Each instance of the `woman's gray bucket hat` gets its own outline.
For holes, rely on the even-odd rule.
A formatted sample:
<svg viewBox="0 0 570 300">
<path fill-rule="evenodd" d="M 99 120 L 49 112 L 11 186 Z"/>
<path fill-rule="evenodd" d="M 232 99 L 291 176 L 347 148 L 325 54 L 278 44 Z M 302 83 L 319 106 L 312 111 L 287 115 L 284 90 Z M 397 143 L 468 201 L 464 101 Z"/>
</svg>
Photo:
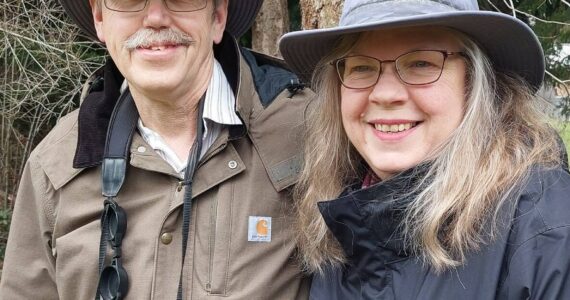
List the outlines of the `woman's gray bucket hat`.
<svg viewBox="0 0 570 300">
<path fill-rule="evenodd" d="M 228 17 L 226 25 L 226 30 L 235 37 L 238 38 L 242 36 L 251 27 L 264 0 L 228 0 Z M 72 19 L 88 37 L 94 41 L 98 41 L 96 32 L 93 21 L 93 17 L 89 0 L 60 0 L 60 2 Z"/>
<path fill-rule="evenodd" d="M 455 29 L 466 34 L 482 46 L 498 71 L 517 74 L 526 80 L 534 90 L 538 90 L 542 84 L 545 68 L 544 56 L 540 43 L 533 32 L 526 24 L 511 16 L 496 12 L 480 11 L 476 0 L 346 0 L 338 27 L 292 32 L 283 36 L 280 41 L 280 51 L 290 68 L 299 75 L 302 81 L 309 82 L 317 63 L 333 49 L 341 36 L 347 34 L 374 30 L 418 26 L 442 26 Z"/>
</svg>

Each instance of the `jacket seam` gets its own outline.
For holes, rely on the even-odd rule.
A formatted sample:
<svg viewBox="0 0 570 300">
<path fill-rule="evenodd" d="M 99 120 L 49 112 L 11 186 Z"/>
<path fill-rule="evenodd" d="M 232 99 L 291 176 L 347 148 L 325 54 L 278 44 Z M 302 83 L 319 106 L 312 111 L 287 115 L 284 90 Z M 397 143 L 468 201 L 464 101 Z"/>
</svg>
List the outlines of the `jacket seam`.
<svg viewBox="0 0 570 300">
<path fill-rule="evenodd" d="M 57 252 L 54 253 L 54 249 L 57 249 L 57 245 L 55 245 L 55 239 L 54 235 L 55 227 L 55 211 L 53 207 L 53 203 L 47 195 L 47 191 L 49 179 L 43 171 L 39 162 L 35 161 L 30 163 L 36 166 L 31 170 L 31 176 L 40 172 L 44 176 L 44 180 L 38 182 L 38 178 L 33 179 L 34 185 L 38 184 L 37 185 L 40 189 L 41 204 L 43 217 L 46 221 L 49 227 L 50 237 L 49 241 L 49 245 L 43 245 L 50 248 L 50 253 L 46 253 L 49 257 L 51 262 L 49 265 L 52 271 L 55 275 L 55 270 L 56 266 L 54 264 L 57 256 Z"/>
<path fill-rule="evenodd" d="M 517 246 L 513 253 L 512 257 L 516 256 L 516 254 L 521 247 L 532 240 L 533 240 L 538 237 L 545 234 L 545 233 L 559 229 L 570 227 L 570 224 L 563 224 L 565 225 L 561 225 L 553 227 L 548 227 L 541 231 L 537 233 L 525 240 L 519 244 Z"/>
</svg>

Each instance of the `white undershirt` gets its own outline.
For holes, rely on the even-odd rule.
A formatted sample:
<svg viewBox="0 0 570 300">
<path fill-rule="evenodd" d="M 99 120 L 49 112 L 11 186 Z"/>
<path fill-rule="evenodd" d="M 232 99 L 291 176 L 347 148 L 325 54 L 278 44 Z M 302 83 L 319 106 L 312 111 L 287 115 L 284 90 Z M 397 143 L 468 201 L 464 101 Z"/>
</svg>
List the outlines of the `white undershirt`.
<svg viewBox="0 0 570 300">
<path fill-rule="evenodd" d="M 214 142 L 225 125 L 241 125 L 242 123 L 235 111 L 235 97 L 227 79 L 218 61 L 214 60 L 212 77 L 207 90 L 205 98 L 203 115 L 204 125 L 204 133 L 202 139 L 202 145 L 201 158 Z M 155 151 L 162 158 L 178 173 L 183 177 L 187 162 L 187 156 L 182 161 L 159 134 L 151 129 L 144 126 L 140 117 L 137 126 L 142 137 Z"/>
</svg>

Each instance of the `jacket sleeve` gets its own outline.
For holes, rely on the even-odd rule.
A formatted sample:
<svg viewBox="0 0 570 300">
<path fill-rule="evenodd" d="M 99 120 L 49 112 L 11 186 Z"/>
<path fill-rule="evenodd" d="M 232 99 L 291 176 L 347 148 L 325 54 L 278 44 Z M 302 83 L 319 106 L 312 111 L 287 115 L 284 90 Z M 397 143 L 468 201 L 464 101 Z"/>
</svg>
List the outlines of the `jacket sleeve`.
<svg viewBox="0 0 570 300">
<path fill-rule="evenodd" d="M 51 240 L 53 224 L 53 206 L 46 195 L 50 185 L 48 180 L 37 162 L 35 163 L 30 159 L 26 165 L 23 173 L 13 213 L 0 285 L 0 299 L 59 299 L 55 279 L 55 260 L 51 248 Z"/>
<path fill-rule="evenodd" d="M 520 246 L 516 251 L 509 264 L 509 273 L 507 277 L 502 290 L 507 293 L 498 296 L 499 299 L 570 299 L 570 227 L 564 226 L 565 227 L 554 228 L 541 233 L 530 239 Z"/>
</svg>

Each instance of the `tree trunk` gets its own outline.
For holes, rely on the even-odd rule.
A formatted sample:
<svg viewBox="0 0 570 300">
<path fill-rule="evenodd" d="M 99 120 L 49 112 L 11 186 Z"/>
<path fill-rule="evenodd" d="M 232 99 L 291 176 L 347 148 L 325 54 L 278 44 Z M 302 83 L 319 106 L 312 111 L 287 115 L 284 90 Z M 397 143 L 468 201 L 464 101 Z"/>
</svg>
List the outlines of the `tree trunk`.
<svg viewBox="0 0 570 300">
<path fill-rule="evenodd" d="M 302 25 L 303 29 L 315 29 L 332 27 L 337 25 L 341 14 L 343 1 L 341 0 L 300 0 L 301 13 L 302 17 Z"/>
<path fill-rule="evenodd" d="M 289 30 L 289 17 L 287 4 L 287 0 L 265 0 L 255 21 L 252 28 L 252 48 L 257 51 L 273 56 L 281 57 L 278 48 L 278 39 Z"/>
</svg>

